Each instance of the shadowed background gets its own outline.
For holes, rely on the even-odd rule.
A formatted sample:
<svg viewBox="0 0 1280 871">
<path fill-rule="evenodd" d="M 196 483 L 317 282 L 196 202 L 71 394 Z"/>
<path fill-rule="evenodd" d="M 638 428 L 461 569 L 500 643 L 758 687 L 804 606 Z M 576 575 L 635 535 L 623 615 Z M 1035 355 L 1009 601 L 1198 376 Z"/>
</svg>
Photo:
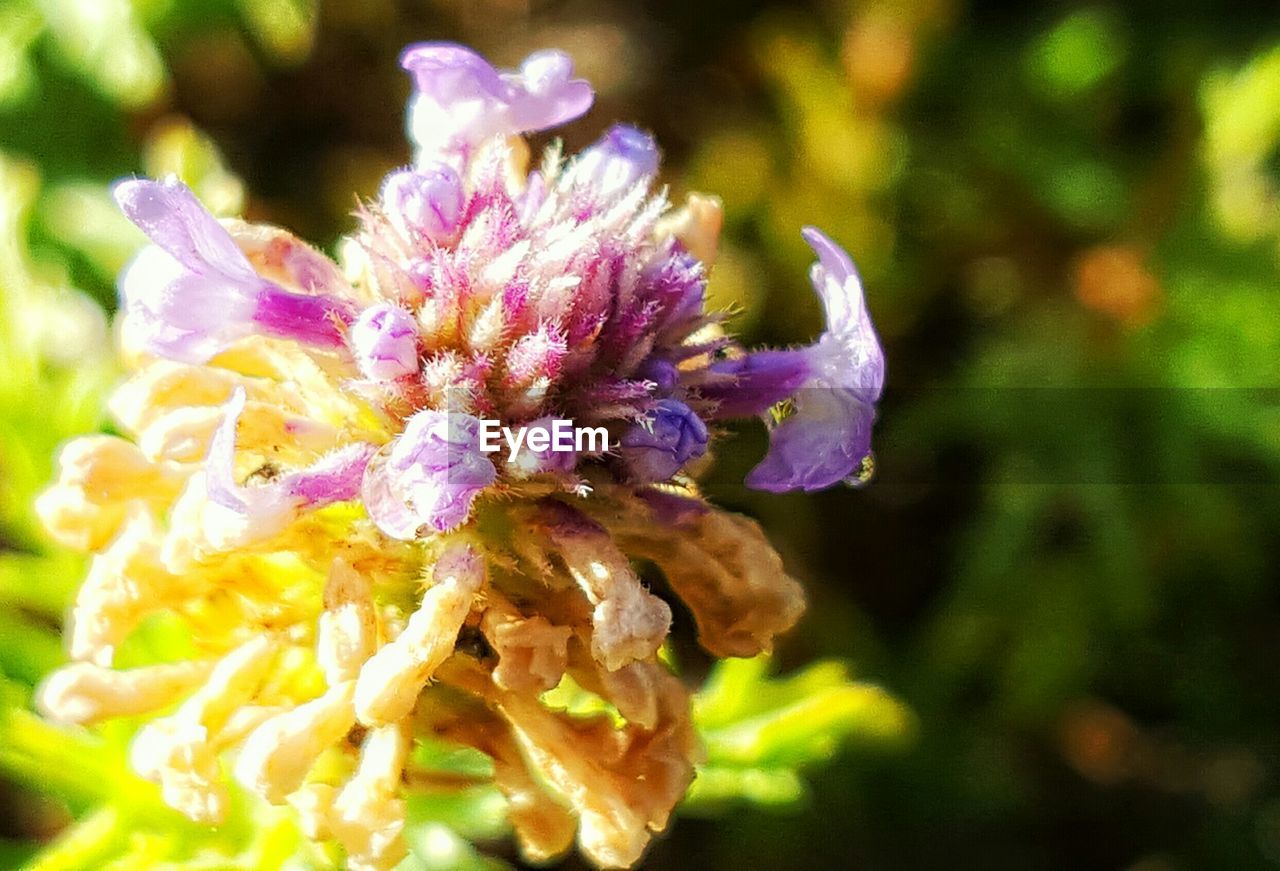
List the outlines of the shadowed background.
<svg viewBox="0 0 1280 871">
<path fill-rule="evenodd" d="M 890 373 L 876 438 L 878 479 L 865 489 L 780 497 L 754 495 L 738 482 L 765 445 L 763 428 L 742 427 L 722 440 L 706 488 L 719 503 L 757 516 L 811 596 L 810 613 L 778 654 L 785 666 L 833 655 L 890 689 L 916 713 L 913 740 L 893 749 L 850 747 L 810 773 L 812 788 L 802 800 L 681 819 L 647 857 L 650 868 L 1268 868 L 1280 863 L 1280 394 L 1280 15 L 1262 4 L 1210 2 L 666 2 L 327 2 L 300 0 L 8 0 L 0 5 L 0 282 L 5 288 L 0 374 L 0 673 L 27 688 L 60 659 L 56 623 L 83 564 L 50 551 L 29 510 L 60 440 L 103 425 L 102 394 L 115 378 L 102 311 L 115 307 L 114 275 L 141 240 L 109 204 L 108 182 L 131 173 L 185 170 L 213 209 L 286 226 L 330 249 L 384 173 L 409 159 L 401 122 L 410 82 L 395 61 L 408 41 L 460 40 L 506 66 L 540 46 L 566 49 L 600 94 L 594 110 L 559 133 L 572 152 L 617 120 L 635 122 L 658 135 L 674 200 L 695 189 L 723 197 L 727 230 L 709 294 L 748 344 L 806 343 L 821 329 L 800 227 L 816 223 L 855 255 L 887 353 Z M 73 814 L 51 784 L 76 772 L 12 773 L 0 750 L 6 802 L 0 867 L 17 866 Z"/>
</svg>

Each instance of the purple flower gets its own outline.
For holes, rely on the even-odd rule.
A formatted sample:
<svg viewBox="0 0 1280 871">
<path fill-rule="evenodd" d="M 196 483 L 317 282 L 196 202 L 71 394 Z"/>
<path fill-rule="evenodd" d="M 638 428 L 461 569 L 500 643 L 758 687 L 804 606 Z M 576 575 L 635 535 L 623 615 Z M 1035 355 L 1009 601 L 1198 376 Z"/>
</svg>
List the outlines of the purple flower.
<svg viewBox="0 0 1280 871">
<path fill-rule="evenodd" d="M 688 462 L 701 456 L 707 451 L 708 431 L 702 420 L 684 403 L 674 399 L 663 399 L 658 402 L 650 417 L 642 423 L 634 424 L 621 438 L 620 453 L 634 479 L 643 482 L 658 482 L 670 479 Z"/>
<path fill-rule="evenodd" d="M 227 230 L 199 202 L 190 189 L 173 175 L 163 180 L 131 179 L 116 184 L 113 193 L 122 211 L 155 243 L 140 252 L 119 280 L 124 307 L 149 351 L 189 364 L 206 362 L 238 339 L 257 333 L 292 339 L 323 348 L 336 348 L 342 345 L 340 324 L 351 319 L 349 304 L 324 296 L 292 293 L 258 276 Z"/>
<path fill-rule="evenodd" d="M 480 421 L 473 415 L 427 409 L 415 414 L 384 457 L 374 457 L 365 476 L 363 497 L 370 516 L 382 531 L 393 538 L 410 540 L 416 537 L 420 528 L 426 526 L 436 531 L 446 531 L 462 524 L 469 517 L 472 503 L 479 492 L 496 480 L 497 472 L 493 464 L 480 450 Z"/>
<path fill-rule="evenodd" d="M 442 163 L 420 170 L 406 169 L 396 171 L 387 176 L 382 186 L 381 199 L 383 211 L 399 231 L 410 240 L 426 239 L 438 243 L 449 242 L 456 234 L 463 215 L 465 197 L 461 179 L 453 169 Z"/>
<path fill-rule="evenodd" d="M 210 502 L 232 512 L 239 520 L 238 526 L 257 537 L 273 534 L 297 516 L 299 512 L 357 498 L 366 466 L 374 452 L 373 445 L 361 443 L 350 445 L 333 452 L 305 469 L 287 473 L 259 485 L 240 485 L 235 482 L 234 468 L 237 424 L 247 402 L 244 388 L 236 388 L 225 408 L 227 414 L 211 440 L 206 463 L 206 491 Z"/>
<path fill-rule="evenodd" d="M 525 60 L 517 71 L 499 71 L 472 50 L 452 43 L 422 43 L 408 47 L 401 57 L 401 65 L 414 76 L 415 93 L 410 102 L 408 122 L 409 136 L 418 145 L 420 160 L 429 161 L 457 155 L 465 156 L 475 145 L 492 136 L 504 136 L 554 127 L 586 113 L 595 98 L 589 83 L 572 77 L 572 61 L 562 52 L 550 50 L 535 52 Z"/>
<path fill-rule="evenodd" d="M 826 488 L 850 477 L 870 451 L 872 425 L 884 380 L 886 362 L 866 308 L 860 279 L 850 257 L 829 238 L 815 228 L 805 228 L 804 236 L 819 258 L 811 270 L 811 280 L 825 307 L 827 330 L 814 345 L 800 352 L 808 371 L 800 388 L 795 393 L 795 411 L 771 429 L 771 448 L 762 462 L 747 475 L 746 483 L 753 488 L 775 492 L 799 489 L 810 491 Z M 748 355 L 743 369 L 750 372 L 748 383 L 784 382 L 794 377 L 795 358 Z"/>
<path fill-rule="evenodd" d="M 651 179 L 657 174 L 659 163 L 659 152 L 653 137 L 635 127 L 619 124 L 611 127 L 601 139 L 580 153 L 574 160 L 569 171 L 571 182 L 591 184 L 598 192 L 606 195 L 625 192 L 643 180 Z"/>
<path fill-rule="evenodd" d="M 392 380 L 419 372 L 418 332 L 413 316 L 402 307 L 387 303 L 378 303 L 364 310 L 352 325 L 348 337 L 355 359 L 363 375 L 370 380 Z"/>
</svg>

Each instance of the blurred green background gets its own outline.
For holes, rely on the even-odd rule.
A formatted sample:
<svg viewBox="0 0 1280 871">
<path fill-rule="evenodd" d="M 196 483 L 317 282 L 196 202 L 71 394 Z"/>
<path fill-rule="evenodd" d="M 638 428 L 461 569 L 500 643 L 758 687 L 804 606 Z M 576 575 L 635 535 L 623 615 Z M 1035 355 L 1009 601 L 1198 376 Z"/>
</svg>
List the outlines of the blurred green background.
<svg viewBox="0 0 1280 871">
<path fill-rule="evenodd" d="M 634 121 L 658 134 L 673 195 L 700 189 L 724 198 L 727 237 L 711 283 L 714 302 L 740 310 L 733 326 L 749 344 L 807 342 L 821 326 L 799 227 L 817 223 L 855 254 L 888 355 L 890 376 L 877 437 L 878 480 L 866 489 L 781 497 L 754 495 L 737 483 L 763 448 L 764 432 L 746 427 L 723 443 L 707 487 L 719 503 L 758 516 L 811 596 L 810 614 L 778 654 L 787 668 L 833 656 L 891 691 L 914 712 L 915 728 L 899 740 L 856 740 L 810 774 L 812 789 L 777 789 L 749 804 L 697 800 L 648 857 L 647 868 L 1252 869 L 1280 866 L 1280 70 L 1280 9 L 1254 2 L 888 2 L 409 0 L 0 0 L 0 622 L 1 868 L 27 863 L 38 844 L 91 836 L 106 774 L 84 763 L 88 738 L 54 732 L 25 712 L 33 685 L 63 658 L 56 630 L 84 560 L 50 549 L 29 510 L 61 440 L 103 426 L 102 398 L 117 376 L 108 338 L 114 275 L 140 242 L 107 199 L 108 182 L 127 173 L 180 171 L 215 210 L 278 223 L 330 248 L 385 171 L 409 159 L 401 125 L 409 81 L 395 63 L 402 45 L 427 38 L 465 41 L 506 66 L 538 46 L 565 48 L 600 92 L 594 111 L 562 132 L 574 150 L 615 120 Z M 131 868 L 159 867 L 136 850 Z"/>
</svg>

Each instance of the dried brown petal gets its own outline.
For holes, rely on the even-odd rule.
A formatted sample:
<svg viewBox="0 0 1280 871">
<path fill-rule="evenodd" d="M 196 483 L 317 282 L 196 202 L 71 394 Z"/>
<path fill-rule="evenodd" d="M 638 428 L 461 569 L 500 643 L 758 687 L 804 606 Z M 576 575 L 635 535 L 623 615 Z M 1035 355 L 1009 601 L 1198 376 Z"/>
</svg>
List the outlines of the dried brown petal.
<svg viewBox="0 0 1280 871">
<path fill-rule="evenodd" d="M 493 679 L 500 688 L 516 691 L 540 692 L 550 689 L 559 683 L 565 671 L 568 641 L 574 630 L 566 626 L 557 626 L 541 615 L 525 617 L 508 605 L 501 607 L 491 595 L 488 610 L 484 613 L 481 623 L 483 632 L 499 658 L 493 673 Z"/>
<path fill-rule="evenodd" d="M 773 638 L 795 626 L 804 609 L 803 588 L 786 574 L 780 558 L 755 522 L 743 516 L 720 511 L 694 500 L 662 493 L 638 496 L 615 489 L 604 499 L 591 501 L 586 509 L 609 529 L 626 553 L 652 560 L 662 569 L 670 586 L 690 608 L 698 624 L 700 644 L 716 656 L 748 657 L 772 650 Z"/>
<path fill-rule="evenodd" d="M 228 810 L 229 796 L 222 782 L 218 754 L 222 744 L 220 732 L 236 711 L 252 699 L 259 685 L 271 667 L 278 648 L 278 642 L 270 636 L 257 636 L 230 653 L 217 663 L 206 683 L 171 715 L 148 724 L 135 737 L 131 750 L 132 765 L 141 776 L 159 783 L 165 802 L 195 821 L 216 825 L 224 821 Z"/>
<path fill-rule="evenodd" d="M 525 514 L 528 531 L 549 543 L 547 563 L 561 562 L 593 606 L 592 652 L 610 671 L 652 656 L 665 639 L 672 618 L 668 605 L 645 590 L 626 557 L 603 528 L 563 503 L 546 499 Z"/>
</svg>

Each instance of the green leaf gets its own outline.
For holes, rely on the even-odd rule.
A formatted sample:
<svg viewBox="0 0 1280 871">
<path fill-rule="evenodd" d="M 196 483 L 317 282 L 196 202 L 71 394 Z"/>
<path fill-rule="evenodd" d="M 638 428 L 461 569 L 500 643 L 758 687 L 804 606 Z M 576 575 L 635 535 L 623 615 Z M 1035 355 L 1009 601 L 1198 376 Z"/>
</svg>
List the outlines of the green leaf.
<svg viewBox="0 0 1280 871">
<path fill-rule="evenodd" d="M 843 746 L 854 744 L 881 747 L 899 747 L 912 735 L 913 719 L 907 708 L 878 686 L 851 680 L 844 665 L 831 661 L 818 662 L 786 678 L 769 678 L 769 659 L 763 656 L 748 660 L 734 659 L 719 662 L 694 702 L 694 719 L 706 746 L 706 758 L 684 806 L 696 812 L 740 800 L 764 806 L 783 807 L 796 804 L 805 794 L 800 772 L 807 765 L 829 761 Z"/>
</svg>

